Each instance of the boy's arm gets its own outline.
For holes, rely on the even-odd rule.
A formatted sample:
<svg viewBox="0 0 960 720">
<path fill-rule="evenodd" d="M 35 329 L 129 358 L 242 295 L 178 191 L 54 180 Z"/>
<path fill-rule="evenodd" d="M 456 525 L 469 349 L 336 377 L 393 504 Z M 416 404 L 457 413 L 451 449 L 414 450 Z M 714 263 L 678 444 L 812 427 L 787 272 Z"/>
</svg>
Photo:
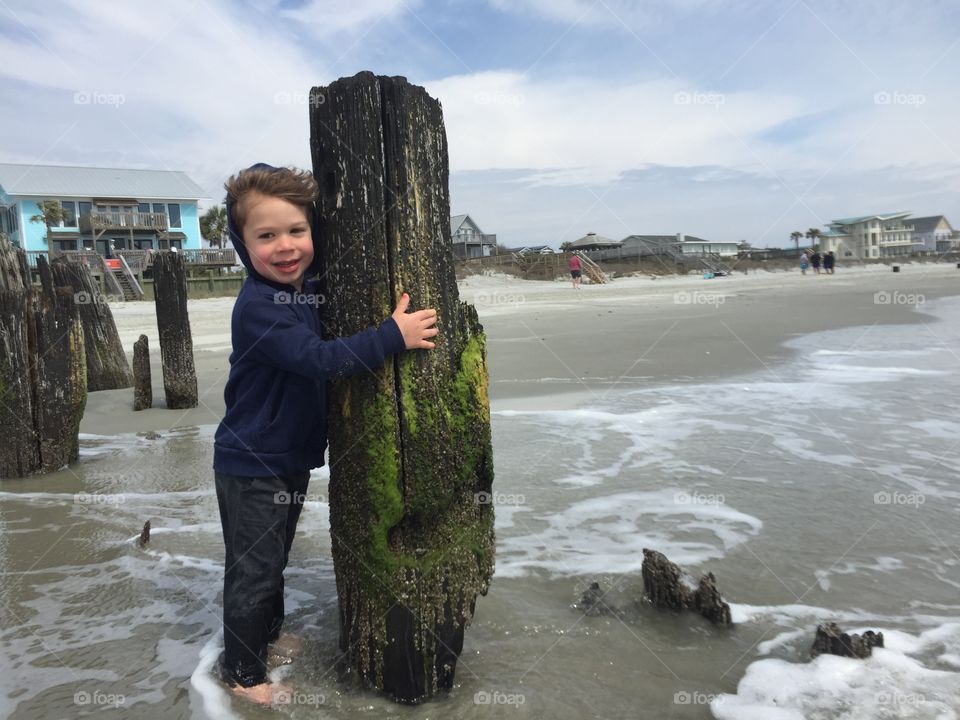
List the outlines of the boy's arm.
<svg viewBox="0 0 960 720">
<path fill-rule="evenodd" d="M 248 354 L 259 361 L 282 370 L 315 379 L 323 379 L 369 372 L 382 366 L 386 358 L 405 349 L 403 336 L 394 318 L 388 318 L 378 327 L 371 327 L 352 336 L 325 341 L 297 318 L 292 308 L 279 308 L 267 301 L 261 302 L 253 301 L 246 304 L 242 312 L 238 329 L 242 341 L 236 345 L 242 356 Z"/>
</svg>

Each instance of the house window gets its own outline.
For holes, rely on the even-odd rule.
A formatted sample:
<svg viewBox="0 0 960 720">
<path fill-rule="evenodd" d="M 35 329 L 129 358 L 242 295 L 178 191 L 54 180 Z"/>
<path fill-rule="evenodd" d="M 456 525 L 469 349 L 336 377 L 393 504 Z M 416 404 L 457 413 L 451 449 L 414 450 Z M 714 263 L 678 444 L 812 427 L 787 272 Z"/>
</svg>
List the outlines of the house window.
<svg viewBox="0 0 960 720">
<path fill-rule="evenodd" d="M 82 202 L 82 201 L 78 203 L 79 209 L 79 216 L 89 215 L 92 211 L 92 202 Z"/>
<path fill-rule="evenodd" d="M 177 228 L 181 227 L 181 220 L 180 205 L 171 203 L 172 204 L 168 204 L 168 211 L 170 226 Z"/>
<path fill-rule="evenodd" d="M 62 201 L 61 205 L 64 211 L 64 217 L 61 226 L 70 228 L 77 227 L 77 218 L 76 203 L 73 201 Z"/>
<path fill-rule="evenodd" d="M 153 203 L 153 213 L 165 214 L 166 210 L 165 205 L 161 203 Z"/>
<path fill-rule="evenodd" d="M 138 203 L 138 212 L 142 214 L 146 214 L 150 212 L 150 203 Z"/>
<path fill-rule="evenodd" d="M 65 251 L 73 251 L 77 250 L 77 239 L 58 239 L 54 241 L 55 249 L 62 252 Z"/>
<path fill-rule="evenodd" d="M 134 242 L 137 249 L 142 250 L 153 249 L 153 242 L 152 238 L 135 238 Z"/>
</svg>

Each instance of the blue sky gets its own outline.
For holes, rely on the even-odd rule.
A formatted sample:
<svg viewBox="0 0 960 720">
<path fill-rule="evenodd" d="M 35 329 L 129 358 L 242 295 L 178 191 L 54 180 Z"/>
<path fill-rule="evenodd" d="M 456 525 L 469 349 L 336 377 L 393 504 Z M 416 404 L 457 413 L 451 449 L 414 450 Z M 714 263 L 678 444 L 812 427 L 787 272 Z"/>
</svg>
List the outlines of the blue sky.
<svg viewBox="0 0 960 720">
<path fill-rule="evenodd" d="M 361 70 L 406 76 L 443 102 L 450 151 L 452 211 L 467 212 L 505 245 L 560 244 L 591 231 L 612 237 L 683 232 L 717 240 L 746 240 L 758 246 L 786 246 L 791 230 L 822 226 L 833 218 L 899 208 L 921 215 L 944 214 L 960 227 L 960 137 L 957 132 L 960 6 L 944 2 L 798 0 L 761 3 L 732 0 L 299 0 L 295 2 L 200 0 L 112 3 L 72 0 L 37 3 L 5 0 L 0 6 L 0 110 L 5 117 L 1 161 L 183 169 L 219 201 L 226 176 L 257 160 L 309 166 L 306 91 Z"/>
</svg>

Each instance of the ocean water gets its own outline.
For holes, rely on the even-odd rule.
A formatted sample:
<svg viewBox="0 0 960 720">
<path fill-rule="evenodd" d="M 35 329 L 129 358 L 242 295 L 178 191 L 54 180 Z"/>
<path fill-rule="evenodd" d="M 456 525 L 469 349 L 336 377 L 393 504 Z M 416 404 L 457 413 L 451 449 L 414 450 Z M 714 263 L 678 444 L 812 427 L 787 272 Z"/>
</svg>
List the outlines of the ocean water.
<svg viewBox="0 0 960 720">
<path fill-rule="evenodd" d="M 944 720 L 960 716 L 960 425 L 956 410 L 960 384 L 960 297 L 925 303 L 915 325 L 852 327 L 794 338 L 791 359 L 761 372 L 708 383 L 617 379 L 572 410 L 493 412 L 498 555 L 496 577 L 468 632 L 455 687 L 449 696 L 415 707 L 397 706 L 338 679 L 333 663 L 337 644 L 336 607 L 324 469 L 315 470 L 287 574 L 288 630 L 305 638 L 303 652 L 293 664 L 276 669 L 297 691 L 272 711 L 232 700 L 210 670 L 220 649 L 222 543 L 210 468 L 214 426 L 176 428 L 155 441 L 137 435 L 83 436 L 80 463 L 48 477 L 0 482 L 0 618 L 5 673 L 0 676 L 0 715 L 18 718 L 53 718 L 96 715 L 177 718 L 344 717 L 841 719 L 916 718 Z M 642 548 L 660 550 L 694 576 L 712 570 L 733 610 L 734 627 L 717 628 L 697 617 L 657 611 L 642 601 Z M 887 645 L 866 661 L 808 656 L 816 624 L 836 620 L 846 631 L 881 630 Z M 602 613 L 582 613 L 577 600 L 592 581 L 603 589 Z M 154 528 L 148 548 L 136 548 L 137 533 L 147 518 Z"/>
</svg>

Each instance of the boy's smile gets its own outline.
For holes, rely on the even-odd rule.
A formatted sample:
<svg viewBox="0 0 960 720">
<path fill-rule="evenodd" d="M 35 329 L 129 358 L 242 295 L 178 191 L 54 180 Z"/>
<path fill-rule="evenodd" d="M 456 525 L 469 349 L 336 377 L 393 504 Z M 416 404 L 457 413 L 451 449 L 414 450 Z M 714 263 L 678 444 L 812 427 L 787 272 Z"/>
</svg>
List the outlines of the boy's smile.
<svg viewBox="0 0 960 720">
<path fill-rule="evenodd" d="M 243 240 L 255 270 L 261 275 L 275 281 L 292 285 L 301 291 L 304 273 L 314 259 L 312 235 L 305 210 L 281 198 L 251 192 L 243 198 L 246 216 L 243 231 Z"/>
</svg>

